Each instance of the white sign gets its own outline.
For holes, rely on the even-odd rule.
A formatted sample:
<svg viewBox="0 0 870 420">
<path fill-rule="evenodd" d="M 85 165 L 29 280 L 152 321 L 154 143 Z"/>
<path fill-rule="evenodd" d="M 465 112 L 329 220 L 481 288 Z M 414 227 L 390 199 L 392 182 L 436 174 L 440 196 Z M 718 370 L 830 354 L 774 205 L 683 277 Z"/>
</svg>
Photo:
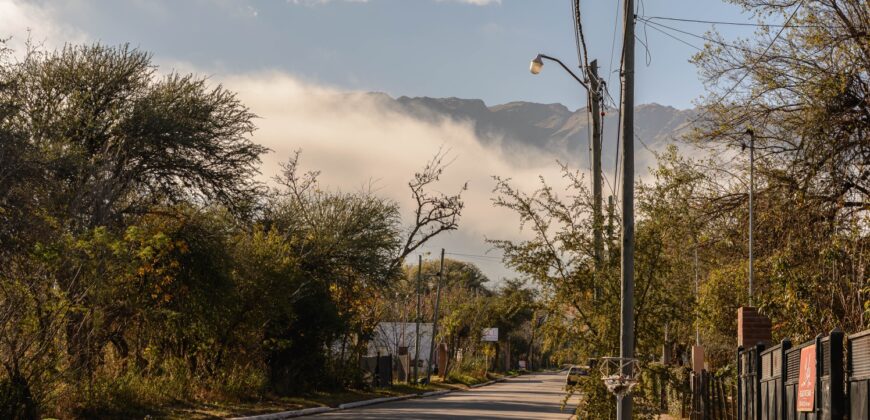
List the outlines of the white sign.
<svg viewBox="0 0 870 420">
<path fill-rule="evenodd" d="M 483 330 L 482 337 L 482 341 L 489 342 L 497 342 L 498 340 L 498 328 L 486 328 Z"/>
</svg>

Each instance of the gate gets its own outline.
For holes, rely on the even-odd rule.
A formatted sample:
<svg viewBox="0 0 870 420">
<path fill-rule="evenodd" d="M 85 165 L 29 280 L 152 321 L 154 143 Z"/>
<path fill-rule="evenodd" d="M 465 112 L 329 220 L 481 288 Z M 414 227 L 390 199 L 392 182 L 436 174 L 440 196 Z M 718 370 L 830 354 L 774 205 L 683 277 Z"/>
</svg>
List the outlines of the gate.
<svg viewBox="0 0 870 420">
<path fill-rule="evenodd" d="M 786 359 L 786 353 L 791 347 L 791 341 L 785 340 L 779 344 L 761 353 L 761 362 L 760 387 L 761 401 L 760 410 L 763 414 L 763 418 L 770 420 L 784 420 L 787 418 L 786 407 L 786 395 L 784 387 L 783 379 L 786 375 L 786 364 L 782 362 Z"/>
<path fill-rule="evenodd" d="M 846 388 L 850 391 L 851 420 L 870 420 L 867 397 L 870 384 L 870 331 L 851 336 L 849 343 L 850 349 L 848 365 L 844 365 L 844 333 L 837 328 L 827 336 L 818 335 L 815 339 L 793 347 L 787 339 L 766 351 L 761 345 L 745 350 L 739 347 L 737 361 L 738 399 L 738 415 L 740 420 L 841 420 L 845 418 L 846 400 Z M 816 377 L 813 412 L 797 412 L 797 399 L 801 350 L 815 344 Z M 849 366 L 849 382 L 847 388 L 845 368 Z"/>
<path fill-rule="evenodd" d="M 844 401 L 843 362 L 843 333 L 836 328 L 828 337 L 818 336 L 812 340 L 785 351 L 785 360 L 786 370 L 784 379 L 786 420 L 841 420 L 843 416 Z M 800 355 L 803 348 L 815 344 L 816 348 L 816 378 L 814 412 L 797 412 L 796 404 L 800 367 Z"/>
<path fill-rule="evenodd" d="M 849 336 L 848 340 L 847 375 L 847 387 L 850 403 L 849 420 L 870 420 L 870 329 L 863 332 Z"/>
<path fill-rule="evenodd" d="M 764 350 L 764 344 L 759 344 L 746 350 L 742 346 L 738 348 L 737 363 L 738 420 L 762 420 L 760 406 L 761 397 L 760 388 L 760 374 L 761 354 Z"/>
</svg>

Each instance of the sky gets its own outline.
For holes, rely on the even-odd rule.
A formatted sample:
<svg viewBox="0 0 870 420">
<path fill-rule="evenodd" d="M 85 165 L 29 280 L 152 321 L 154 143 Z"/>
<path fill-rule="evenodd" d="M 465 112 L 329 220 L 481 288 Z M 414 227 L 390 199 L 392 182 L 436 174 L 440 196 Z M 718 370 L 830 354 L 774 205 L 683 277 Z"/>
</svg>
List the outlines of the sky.
<svg viewBox="0 0 870 420">
<path fill-rule="evenodd" d="M 390 95 L 478 98 L 491 105 L 515 101 L 562 103 L 574 110 L 585 105 L 585 92 L 561 69 L 549 62 L 539 76 L 529 74 L 529 60 L 538 52 L 562 58 L 572 69 L 577 66 L 570 0 L 93 0 L 41 1 L 0 0 L 0 36 L 12 37 L 7 44 L 20 53 L 27 38 L 50 49 L 73 43 L 129 44 L 152 53 L 163 74 L 174 70 L 199 74 L 234 91 L 259 116 L 253 140 L 273 150 L 263 158 L 262 179 L 269 180 L 296 149 L 302 151 L 302 168 L 320 170 L 323 185 L 346 191 L 373 187 L 377 193 L 397 202 L 407 215 L 411 205 L 407 182 L 437 150 L 447 150 L 452 162 L 437 190 L 450 193 L 467 181 L 469 186 L 460 231 L 438 238 L 426 247 L 427 258 L 436 258 L 439 247 L 477 264 L 494 280 L 517 275 L 501 265 L 486 239 L 519 239 L 529 235 L 519 230 L 517 216 L 492 206 L 493 175 L 512 178 L 517 186 L 530 192 L 540 176 L 557 184 L 560 178 L 556 162 L 520 167 L 512 157 L 482 146 L 469 124 L 455 121 L 422 121 L 390 111 L 360 92 L 384 92 Z M 686 108 L 704 91 L 694 66 L 687 61 L 696 50 L 639 23 L 637 48 L 636 101 Z M 583 23 L 590 59 L 598 59 L 602 74 L 617 98 L 621 23 L 616 14 L 619 5 L 613 0 L 581 0 Z M 638 15 L 744 22 L 752 21 L 735 6 L 716 0 L 643 0 Z M 707 24 L 667 23 L 698 35 L 711 28 Z M 725 37 L 748 36 L 748 28 L 717 27 Z M 679 34 L 685 40 L 699 47 L 703 41 Z"/>
<path fill-rule="evenodd" d="M 585 95 L 563 71 L 554 68 L 534 78 L 528 73 L 528 62 L 538 51 L 562 58 L 569 66 L 577 67 L 570 0 L 166 0 L 79 0 L 35 2 L 4 0 L 3 9 L 17 6 L 41 10 L 40 22 L 29 22 L 37 41 L 62 32 L 46 33 L 40 28 L 48 21 L 93 40 L 111 44 L 128 43 L 152 52 L 161 63 L 187 63 L 214 74 L 260 71 L 264 69 L 285 71 L 307 81 L 352 90 L 380 91 L 393 95 L 480 98 L 490 105 L 519 100 L 548 103 L 561 102 L 573 109 L 584 105 Z M 645 48 L 638 43 L 637 103 L 655 102 L 685 109 L 703 91 L 693 66 L 686 61 L 695 50 L 640 23 L 637 34 L 649 47 L 651 63 L 645 67 Z M 580 2 L 590 58 L 598 58 L 602 74 L 614 72 L 619 64 L 620 35 L 622 22 L 616 18 L 616 0 L 585 0 Z M 751 21 L 738 7 L 716 0 L 644 0 L 638 15 L 734 21 Z M 690 32 L 703 33 L 710 25 L 673 23 Z M 737 35 L 747 30 L 720 26 L 726 35 Z M 698 46 L 704 41 L 680 34 Z M 610 84 L 619 84 L 614 74 Z M 23 23 L 7 22 L 20 28 Z"/>
</svg>

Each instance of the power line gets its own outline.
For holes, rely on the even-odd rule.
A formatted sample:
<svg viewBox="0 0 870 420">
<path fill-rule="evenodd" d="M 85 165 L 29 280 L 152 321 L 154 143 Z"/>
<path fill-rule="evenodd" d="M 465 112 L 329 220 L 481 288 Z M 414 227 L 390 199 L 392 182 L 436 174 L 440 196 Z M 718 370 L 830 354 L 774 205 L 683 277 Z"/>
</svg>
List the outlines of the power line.
<svg viewBox="0 0 870 420">
<path fill-rule="evenodd" d="M 583 57 L 582 61 L 578 59 L 579 63 L 583 68 L 585 76 L 588 66 L 588 53 L 582 26 L 582 22 L 580 10 L 580 0 L 574 0 L 572 3 L 574 13 L 575 29 L 575 37 L 578 39 L 578 56 L 580 52 L 579 47 L 582 47 L 582 53 Z"/>
<path fill-rule="evenodd" d="M 578 19 L 575 17 L 577 13 L 575 5 L 573 0 L 571 1 L 572 13 L 572 21 L 574 29 L 574 37 L 577 56 L 578 61 L 578 65 L 582 67 L 583 60 L 582 55 L 582 51 L 580 41 L 580 32 L 578 26 Z"/>
<path fill-rule="evenodd" d="M 656 16 L 645 16 L 644 18 L 648 20 L 663 20 L 685 22 L 692 23 L 715 24 L 738 26 L 763 27 L 799 28 L 831 28 L 823 25 L 799 25 L 777 24 L 765 24 L 742 22 L 715 21 L 709 20 L 703 20 L 683 18 Z"/>
<path fill-rule="evenodd" d="M 446 255 L 449 255 L 467 257 L 485 259 L 493 260 L 498 261 L 502 261 L 502 259 L 503 258 L 494 256 L 486 255 L 475 254 L 455 253 L 447 252 Z"/>
<path fill-rule="evenodd" d="M 656 26 L 664 28 L 687 35 L 694 37 L 720 45 L 727 47 L 736 49 L 741 50 L 747 52 L 753 52 L 745 47 L 727 43 L 723 41 L 689 32 L 659 23 L 651 21 L 643 17 L 638 17 L 637 19 L 645 23 L 645 28 L 647 24 L 654 25 L 653 28 L 656 29 Z M 692 47 L 697 48 L 693 44 Z M 680 40 L 680 41 L 685 43 L 685 41 Z"/>
<path fill-rule="evenodd" d="M 659 28 L 655 26 L 649 26 L 653 29 L 667 36 L 699 51 L 703 49 L 696 46 L 687 41 L 675 36 L 674 35 Z M 655 25 L 653 22 L 644 21 L 645 27 L 647 23 Z"/>
<path fill-rule="evenodd" d="M 611 77 L 614 72 L 613 65 L 613 59 L 615 51 L 615 43 L 616 35 L 618 31 L 618 20 L 620 8 L 621 0 L 616 1 L 616 10 L 614 19 L 613 32 L 611 47 L 610 61 L 608 69 L 608 74 L 607 85 L 610 85 Z"/>
<path fill-rule="evenodd" d="M 776 34 L 762 53 L 751 65 L 739 80 L 733 85 L 722 95 L 719 98 L 716 102 L 720 102 L 723 100 L 735 90 L 755 68 L 760 63 L 779 38 L 785 29 L 797 13 L 803 4 L 803 1 L 798 3 L 785 23 Z M 694 119 L 692 123 L 695 123 L 708 113 L 707 109 L 706 111 Z"/>
</svg>

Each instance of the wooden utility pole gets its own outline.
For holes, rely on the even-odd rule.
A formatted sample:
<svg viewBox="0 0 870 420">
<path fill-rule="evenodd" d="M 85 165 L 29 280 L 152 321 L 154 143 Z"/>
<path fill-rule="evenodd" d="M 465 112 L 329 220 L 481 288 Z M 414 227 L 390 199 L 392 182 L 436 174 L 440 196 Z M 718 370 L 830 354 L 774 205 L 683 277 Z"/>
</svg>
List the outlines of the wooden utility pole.
<svg viewBox="0 0 870 420">
<path fill-rule="evenodd" d="M 596 279 L 600 271 L 603 252 L 603 234 L 602 197 L 602 182 L 601 159 L 602 145 L 601 112 L 602 92 L 601 81 L 598 76 L 598 65 L 596 59 L 589 64 L 587 76 L 589 80 L 589 107 L 592 114 L 592 140 L 593 157 L 592 161 L 593 183 L 593 222 L 594 244 L 594 266 Z M 598 287 L 595 288 L 596 298 L 599 293 Z"/>
<path fill-rule="evenodd" d="M 630 375 L 631 366 L 626 361 L 634 358 L 634 211 L 634 115 L 633 111 L 634 101 L 634 78 L 635 30 L 634 0 L 624 0 L 624 26 L 622 84 L 621 140 L 623 148 L 622 207 L 623 222 L 621 266 L 621 317 L 620 354 L 624 367 L 623 374 Z M 632 419 L 632 399 L 630 393 L 617 401 L 617 420 L 628 420 Z"/>
<path fill-rule="evenodd" d="M 443 281 L 444 265 L 444 259 L 445 251 L 443 247 L 441 251 L 440 266 L 437 281 L 437 289 L 434 310 L 433 326 L 427 367 L 426 384 L 430 383 L 431 379 L 431 370 L 434 357 L 438 357 L 435 351 L 436 344 L 435 340 L 437 335 L 439 312 L 441 289 Z M 439 370 L 443 370 L 443 366 L 439 366 Z"/>
<path fill-rule="evenodd" d="M 413 369 L 414 383 L 418 383 L 418 370 L 420 339 L 421 306 L 421 296 L 422 274 L 422 255 L 418 255 L 418 269 L 416 289 L 417 300 L 416 303 L 415 339 L 415 355 Z"/>
</svg>

